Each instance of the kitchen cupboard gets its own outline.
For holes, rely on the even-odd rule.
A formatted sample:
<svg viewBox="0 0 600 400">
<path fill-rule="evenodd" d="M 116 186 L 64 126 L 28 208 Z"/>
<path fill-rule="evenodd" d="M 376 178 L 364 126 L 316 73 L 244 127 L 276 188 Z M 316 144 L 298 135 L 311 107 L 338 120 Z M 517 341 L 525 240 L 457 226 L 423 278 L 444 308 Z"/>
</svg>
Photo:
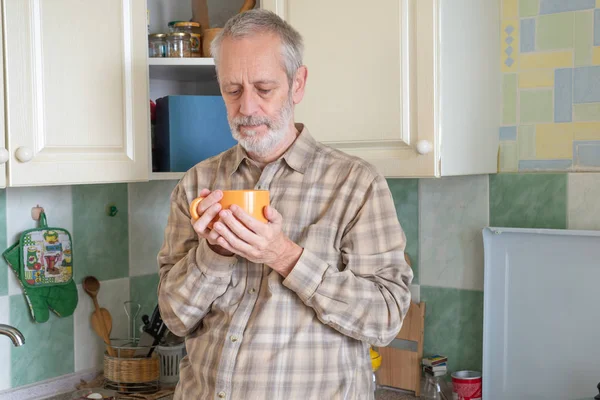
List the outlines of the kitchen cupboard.
<svg viewBox="0 0 600 400">
<path fill-rule="evenodd" d="M 381 0 L 376 7 L 356 0 L 261 0 L 256 6 L 274 11 L 300 30 L 305 42 L 305 62 L 310 72 L 305 100 L 296 109 L 296 121 L 305 123 L 318 140 L 372 162 L 386 177 L 433 177 L 497 172 L 498 129 L 500 113 L 499 4 L 474 0 Z M 0 109 L 0 186 L 21 186 L 179 179 L 184 173 L 152 173 L 148 100 L 168 95 L 220 95 L 212 58 L 172 59 L 147 59 L 147 9 L 151 33 L 167 31 L 166 22 L 191 18 L 191 0 L 113 0 L 100 2 L 23 0 L 3 0 L 3 59 L 5 106 Z M 212 26 L 221 26 L 244 2 L 236 0 L 220 1 L 208 0 Z M 102 15 L 103 24 L 89 24 L 89 15 Z"/>
<path fill-rule="evenodd" d="M 464 0 L 380 0 L 375 4 L 357 0 L 263 0 L 262 7 L 273 11 L 292 24 L 303 35 L 305 43 L 305 62 L 309 71 L 305 98 L 296 108 L 296 120 L 304 122 L 318 140 L 370 161 L 387 177 L 437 177 L 441 176 L 492 173 L 497 171 L 498 131 L 501 110 L 500 71 L 500 7 L 498 1 Z"/>
<path fill-rule="evenodd" d="M 137 181 L 147 181 L 149 173 L 149 134 L 147 66 L 147 24 L 145 2 L 136 0 L 84 1 L 62 0 L 3 0 L 3 16 L 4 86 L 6 113 L 3 126 L 6 130 L 7 170 L 8 186 L 21 186 Z M 92 23 L 90 18 L 101 18 L 102 23 Z"/>
</svg>

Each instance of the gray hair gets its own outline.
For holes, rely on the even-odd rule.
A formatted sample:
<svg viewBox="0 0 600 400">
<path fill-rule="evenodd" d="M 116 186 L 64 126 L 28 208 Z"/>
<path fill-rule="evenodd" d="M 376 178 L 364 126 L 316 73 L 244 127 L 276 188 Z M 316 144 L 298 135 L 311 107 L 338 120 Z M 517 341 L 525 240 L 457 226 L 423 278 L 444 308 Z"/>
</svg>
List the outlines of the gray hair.
<svg viewBox="0 0 600 400">
<path fill-rule="evenodd" d="M 223 39 L 229 37 L 234 39 L 238 39 L 252 36 L 261 33 L 274 33 L 280 38 L 282 45 L 282 58 L 290 86 L 291 87 L 296 72 L 303 62 L 302 60 L 304 47 L 302 38 L 299 32 L 273 12 L 262 9 L 254 9 L 236 15 L 227 21 L 223 29 L 215 38 L 211 44 L 211 55 L 214 57 L 215 65 L 218 69 L 220 50 Z"/>
</svg>

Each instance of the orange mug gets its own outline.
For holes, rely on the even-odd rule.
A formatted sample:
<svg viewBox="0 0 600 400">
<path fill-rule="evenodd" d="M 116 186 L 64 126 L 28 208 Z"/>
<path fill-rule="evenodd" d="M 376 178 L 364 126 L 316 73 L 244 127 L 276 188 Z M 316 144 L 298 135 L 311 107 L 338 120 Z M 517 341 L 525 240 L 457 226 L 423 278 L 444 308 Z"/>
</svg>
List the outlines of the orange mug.
<svg viewBox="0 0 600 400">
<path fill-rule="evenodd" d="M 265 190 L 223 190 L 223 197 L 219 202 L 224 210 L 235 204 L 242 208 L 247 213 L 259 221 L 266 223 L 268 222 L 264 215 L 264 208 L 269 205 L 270 201 L 269 195 L 269 191 Z M 205 197 L 196 197 L 190 204 L 190 212 L 192 219 L 194 222 L 199 219 L 198 206 Z M 209 230 L 213 228 L 213 225 L 219 218 L 218 214 L 208 225 Z"/>
</svg>

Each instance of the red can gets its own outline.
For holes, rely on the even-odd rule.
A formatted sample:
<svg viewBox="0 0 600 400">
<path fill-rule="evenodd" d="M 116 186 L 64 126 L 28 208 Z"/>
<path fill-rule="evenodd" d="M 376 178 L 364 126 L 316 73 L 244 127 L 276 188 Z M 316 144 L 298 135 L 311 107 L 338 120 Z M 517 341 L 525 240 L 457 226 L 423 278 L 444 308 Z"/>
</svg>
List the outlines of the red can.
<svg viewBox="0 0 600 400">
<path fill-rule="evenodd" d="M 453 400 L 481 400 L 482 396 L 482 376 L 480 372 L 474 371 L 457 371 L 452 374 L 453 392 Z"/>
</svg>

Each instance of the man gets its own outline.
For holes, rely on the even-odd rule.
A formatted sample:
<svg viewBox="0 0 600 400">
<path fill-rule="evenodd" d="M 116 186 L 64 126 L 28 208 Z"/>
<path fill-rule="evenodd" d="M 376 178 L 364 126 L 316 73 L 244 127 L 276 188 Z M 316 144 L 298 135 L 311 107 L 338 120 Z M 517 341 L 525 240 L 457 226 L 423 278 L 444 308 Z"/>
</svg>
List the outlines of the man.
<svg viewBox="0 0 600 400">
<path fill-rule="evenodd" d="M 385 346 L 397 335 L 410 303 L 409 285 L 414 275 L 404 260 L 405 236 L 399 224 L 387 183 L 370 164 L 316 142 L 303 125 L 294 123 L 294 106 L 303 99 L 308 69 L 302 65 L 302 39 L 296 31 L 273 13 L 254 9 L 231 18 L 211 46 L 232 132 L 239 145 L 199 164 L 186 173 L 172 193 L 170 212 L 164 243 L 158 256 L 160 268 L 159 303 L 162 317 L 173 334 L 186 337 L 187 356 L 182 360 L 175 399 L 300 399 L 373 399 L 373 388 L 369 345 Z M 272 204 L 263 211 L 269 223 L 261 223 L 234 206 L 223 211 L 218 202 L 224 189 L 269 189 Z M 193 223 L 188 207 L 197 196 L 205 197 L 198 207 L 199 219 Z M 210 231 L 206 225 L 217 215 L 220 219 Z"/>
</svg>

